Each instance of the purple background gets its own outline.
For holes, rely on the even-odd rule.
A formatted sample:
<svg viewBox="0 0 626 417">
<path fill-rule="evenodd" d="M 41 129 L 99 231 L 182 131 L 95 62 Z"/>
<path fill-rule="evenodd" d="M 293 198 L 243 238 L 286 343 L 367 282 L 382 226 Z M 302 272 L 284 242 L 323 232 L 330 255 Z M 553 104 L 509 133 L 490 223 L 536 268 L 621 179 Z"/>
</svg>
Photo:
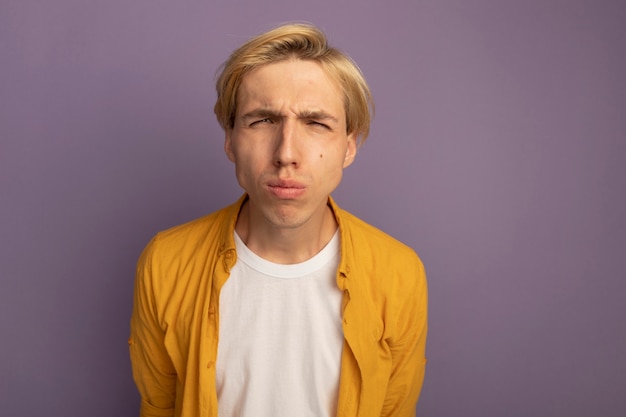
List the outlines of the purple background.
<svg viewBox="0 0 626 417">
<path fill-rule="evenodd" d="M 139 401 L 132 381 L 126 343 L 131 306 L 134 266 L 141 249 L 155 232 L 225 206 L 239 196 L 233 168 L 222 152 L 223 135 L 212 113 L 214 72 L 231 50 L 252 35 L 285 21 L 306 20 L 325 28 L 333 43 L 354 57 L 370 82 L 378 106 L 371 135 L 335 195 L 341 205 L 414 247 L 426 263 L 430 287 L 429 366 L 417 415 L 433 417 L 625 416 L 626 403 L 626 4 L 622 1 L 422 1 L 406 2 L 327 1 L 304 2 L 117 0 L 1 1 L 0 15 L 0 413 L 5 416 L 136 416 Z"/>
</svg>

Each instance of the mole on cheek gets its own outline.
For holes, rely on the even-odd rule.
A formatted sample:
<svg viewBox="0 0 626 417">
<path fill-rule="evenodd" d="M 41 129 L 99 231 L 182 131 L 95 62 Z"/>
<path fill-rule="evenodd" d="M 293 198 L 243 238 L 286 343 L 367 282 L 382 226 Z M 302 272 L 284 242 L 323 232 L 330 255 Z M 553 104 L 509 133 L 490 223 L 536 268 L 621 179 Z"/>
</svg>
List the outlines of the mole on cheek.
<svg viewBox="0 0 626 417">
<path fill-rule="evenodd" d="M 323 154 L 320 154 L 320 158 L 323 158 Z"/>
</svg>

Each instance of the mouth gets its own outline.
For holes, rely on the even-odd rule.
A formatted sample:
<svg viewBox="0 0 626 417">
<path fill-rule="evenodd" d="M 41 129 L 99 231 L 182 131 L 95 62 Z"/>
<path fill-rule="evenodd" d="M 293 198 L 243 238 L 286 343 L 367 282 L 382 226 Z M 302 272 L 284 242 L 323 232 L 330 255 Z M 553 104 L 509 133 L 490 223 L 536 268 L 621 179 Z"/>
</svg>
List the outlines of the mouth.
<svg viewBox="0 0 626 417">
<path fill-rule="evenodd" d="M 305 185 L 299 182 L 291 180 L 274 180 L 276 181 L 271 181 L 267 184 L 267 188 L 271 194 L 280 199 L 293 199 L 299 197 L 304 194 L 306 188 Z"/>
</svg>

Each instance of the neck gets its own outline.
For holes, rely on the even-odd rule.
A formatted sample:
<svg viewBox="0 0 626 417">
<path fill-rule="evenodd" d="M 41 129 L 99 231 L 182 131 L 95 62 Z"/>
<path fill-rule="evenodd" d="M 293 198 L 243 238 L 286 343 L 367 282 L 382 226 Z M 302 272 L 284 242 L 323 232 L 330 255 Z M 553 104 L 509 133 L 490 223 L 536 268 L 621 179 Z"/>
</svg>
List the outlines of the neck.
<svg viewBox="0 0 626 417">
<path fill-rule="evenodd" d="M 250 202 L 246 202 L 242 208 L 236 226 L 236 231 L 248 248 L 261 257 L 272 262 L 282 264 L 293 264 L 305 261 L 319 253 L 332 238 L 338 227 L 330 206 L 325 206 L 309 220 L 303 224 L 295 227 L 282 227 L 271 224 L 260 216 L 255 216 L 250 209 Z"/>
</svg>

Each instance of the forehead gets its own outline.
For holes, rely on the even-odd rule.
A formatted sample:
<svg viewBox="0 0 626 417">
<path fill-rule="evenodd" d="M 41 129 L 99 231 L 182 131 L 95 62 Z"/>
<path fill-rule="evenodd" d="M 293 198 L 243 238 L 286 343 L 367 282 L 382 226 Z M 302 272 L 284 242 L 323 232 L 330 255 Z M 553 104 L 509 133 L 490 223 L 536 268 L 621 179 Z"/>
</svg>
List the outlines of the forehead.
<svg viewBox="0 0 626 417">
<path fill-rule="evenodd" d="M 259 66 L 244 76 L 237 94 L 237 114 L 259 106 L 279 109 L 294 110 L 322 110 L 333 113 L 341 113 L 335 115 L 345 117 L 343 93 L 339 85 L 318 62 L 293 59 Z"/>
</svg>

